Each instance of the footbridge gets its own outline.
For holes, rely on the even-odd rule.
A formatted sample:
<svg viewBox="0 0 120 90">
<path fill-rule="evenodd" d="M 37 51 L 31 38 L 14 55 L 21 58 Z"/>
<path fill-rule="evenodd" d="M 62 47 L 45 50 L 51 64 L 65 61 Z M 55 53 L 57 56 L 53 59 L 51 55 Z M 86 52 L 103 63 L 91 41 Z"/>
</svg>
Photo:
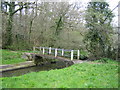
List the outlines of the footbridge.
<svg viewBox="0 0 120 90">
<path fill-rule="evenodd" d="M 29 61 L 31 58 L 37 66 L 39 63 L 49 62 L 47 61 L 56 60 L 61 60 L 65 62 L 74 63 L 81 63 L 84 61 L 80 60 L 80 50 L 76 50 L 62 49 L 57 48 L 45 47 L 33 47 L 33 53 L 29 53 L 33 56 L 31 57 L 33 58 L 29 57 Z"/>
<path fill-rule="evenodd" d="M 74 60 L 75 59 L 79 60 L 80 58 L 80 50 L 75 50 L 61 49 L 57 48 L 45 47 L 33 47 L 33 51 L 36 53 L 37 52 L 40 54 L 47 55 L 51 55 L 57 58 L 58 57 L 64 57 L 69 59 L 70 60 Z"/>
</svg>

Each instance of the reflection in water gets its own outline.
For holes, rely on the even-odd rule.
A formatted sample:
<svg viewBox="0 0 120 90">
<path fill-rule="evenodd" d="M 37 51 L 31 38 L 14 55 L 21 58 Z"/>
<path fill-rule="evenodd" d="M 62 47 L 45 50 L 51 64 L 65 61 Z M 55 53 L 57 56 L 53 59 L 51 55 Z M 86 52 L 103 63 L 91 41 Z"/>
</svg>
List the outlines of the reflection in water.
<svg viewBox="0 0 120 90">
<path fill-rule="evenodd" d="M 56 69 L 60 69 L 66 67 L 67 67 L 73 64 L 72 62 L 58 61 L 54 62 L 50 62 L 45 64 L 46 65 L 33 66 L 22 69 L 15 70 L 2 72 L 2 77 L 7 77 L 18 76 L 28 73 L 33 72 L 37 72 L 47 70 Z"/>
</svg>

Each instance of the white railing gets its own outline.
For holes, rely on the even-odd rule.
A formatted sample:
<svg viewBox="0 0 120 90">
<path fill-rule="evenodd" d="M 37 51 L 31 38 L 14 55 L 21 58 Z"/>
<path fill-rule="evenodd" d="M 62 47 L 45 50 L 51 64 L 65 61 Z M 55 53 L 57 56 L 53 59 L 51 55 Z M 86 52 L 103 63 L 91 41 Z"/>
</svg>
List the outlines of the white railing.
<svg viewBox="0 0 120 90">
<path fill-rule="evenodd" d="M 75 59 L 74 58 L 74 56 L 76 56 L 78 60 L 80 56 L 80 50 L 73 50 L 61 49 L 48 47 L 33 47 L 33 51 L 39 50 L 42 54 L 46 54 L 45 53 L 53 55 L 52 54 L 56 57 L 59 56 L 70 56 L 71 60 Z M 65 55 L 65 52 L 69 52 L 71 54 L 69 55 Z M 77 55 L 75 53 L 76 51 Z M 59 51 L 60 51 L 60 52 L 59 53 Z"/>
</svg>

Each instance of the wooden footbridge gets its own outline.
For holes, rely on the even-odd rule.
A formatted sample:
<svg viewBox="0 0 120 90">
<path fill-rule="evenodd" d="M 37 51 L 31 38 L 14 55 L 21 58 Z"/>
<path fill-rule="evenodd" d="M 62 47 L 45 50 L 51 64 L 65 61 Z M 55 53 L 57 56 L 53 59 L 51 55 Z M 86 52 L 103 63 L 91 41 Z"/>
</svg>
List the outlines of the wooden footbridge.
<svg viewBox="0 0 120 90">
<path fill-rule="evenodd" d="M 43 62 L 47 60 L 45 59 L 49 59 L 54 60 L 55 59 L 64 61 L 69 62 L 78 63 L 79 62 L 83 62 L 83 61 L 78 59 L 80 59 L 80 50 L 74 50 L 62 49 L 47 47 L 33 47 L 33 52 L 35 53 L 31 53 L 35 56 L 34 59 L 34 63 L 37 64 L 38 64 L 39 61 Z"/>
<path fill-rule="evenodd" d="M 78 59 L 79 61 L 80 57 L 80 50 L 74 50 L 62 49 L 47 47 L 33 47 L 33 51 L 36 52 L 40 51 L 39 52 L 40 54 L 47 55 L 53 55 L 55 57 L 59 56 L 69 58 L 71 59 L 69 60 Z"/>
<path fill-rule="evenodd" d="M 36 52 L 40 51 L 39 52 L 40 54 L 47 55 L 53 55 L 55 57 L 59 56 L 63 57 L 70 58 L 69 60 L 77 59 L 78 61 L 80 58 L 80 50 L 74 50 L 62 49 L 47 47 L 33 47 L 33 51 Z"/>
<path fill-rule="evenodd" d="M 53 60 L 59 60 L 65 62 L 66 66 L 68 66 L 78 63 L 86 62 L 78 59 L 80 59 L 80 50 L 72 50 L 62 49 L 47 47 L 33 47 L 33 53 L 23 53 L 25 54 L 22 56 L 26 56 L 22 58 L 25 58 L 27 56 L 26 60 L 27 59 L 31 61 L 29 61 L 23 62 L 19 64 L 9 65 L 4 65 L 0 66 L 0 72 L 4 72 L 12 70 L 14 70 L 22 68 L 34 66 L 36 63 L 36 65 L 43 64 L 47 64 L 49 62 L 53 63 L 58 62 Z M 33 62 L 34 60 L 34 64 Z"/>
</svg>

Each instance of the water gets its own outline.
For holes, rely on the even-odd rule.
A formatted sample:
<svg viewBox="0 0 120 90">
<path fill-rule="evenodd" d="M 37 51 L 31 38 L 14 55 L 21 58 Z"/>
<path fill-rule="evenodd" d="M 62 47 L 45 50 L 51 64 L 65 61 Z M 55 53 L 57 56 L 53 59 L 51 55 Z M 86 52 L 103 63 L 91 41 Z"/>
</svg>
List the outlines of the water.
<svg viewBox="0 0 120 90">
<path fill-rule="evenodd" d="M 53 62 L 49 62 L 43 65 L 35 66 L 33 66 L 21 69 L 14 70 L 2 72 L 2 77 L 10 77 L 23 75 L 31 72 L 36 72 L 48 70 L 55 69 L 59 69 L 67 67 L 73 65 L 73 63 L 69 61 L 70 62 L 66 61 L 57 61 Z"/>
</svg>

